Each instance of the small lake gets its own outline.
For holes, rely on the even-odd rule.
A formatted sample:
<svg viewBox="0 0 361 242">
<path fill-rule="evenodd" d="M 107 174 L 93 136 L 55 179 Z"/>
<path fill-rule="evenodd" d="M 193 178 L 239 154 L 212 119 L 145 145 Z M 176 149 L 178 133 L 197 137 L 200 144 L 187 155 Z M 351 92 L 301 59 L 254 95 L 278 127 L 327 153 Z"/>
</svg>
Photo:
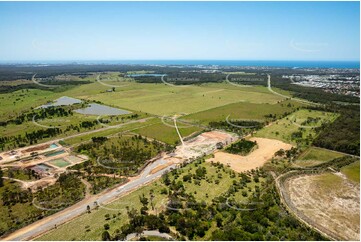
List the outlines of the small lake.
<svg viewBox="0 0 361 242">
<path fill-rule="evenodd" d="M 151 74 L 147 73 L 149 74 L 130 74 L 126 76 L 131 77 L 160 77 L 166 74 Z"/>
<path fill-rule="evenodd" d="M 91 103 L 89 107 L 84 108 L 75 110 L 74 111 L 81 114 L 90 115 L 117 115 L 130 114 L 131 112 L 129 111 L 111 107 L 95 103 Z"/>
<path fill-rule="evenodd" d="M 57 106 L 66 106 L 75 104 L 82 103 L 82 101 L 78 99 L 65 96 L 59 98 L 55 100 L 53 101 L 55 102 L 48 103 L 39 107 L 40 108 L 45 108 Z"/>
</svg>

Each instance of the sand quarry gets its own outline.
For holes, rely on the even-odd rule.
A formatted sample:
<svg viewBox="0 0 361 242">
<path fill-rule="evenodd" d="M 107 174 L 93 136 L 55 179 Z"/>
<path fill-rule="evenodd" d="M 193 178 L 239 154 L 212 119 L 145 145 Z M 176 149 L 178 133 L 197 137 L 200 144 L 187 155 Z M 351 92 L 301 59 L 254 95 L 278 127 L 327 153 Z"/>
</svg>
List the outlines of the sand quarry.
<svg viewBox="0 0 361 242">
<path fill-rule="evenodd" d="M 285 185 L 286 196 L 288 205 L 292 208 L 295 213 L 311 224 L 327 234 L 338 240 L 359 240 L 360 234 L 360 185 L 350 181 L 339 173 L 325 173 L 327 174 L 297 176 L 286 180 Z"/>
<path fill-rule="evenodd" d="M 288 150 L 292 148 L 292 145 L 283 142 L 278 140 L 263 138 L 256 138 L 255 137 L 248 139 L 257 142 L 258 148 L 246 156 L 237 155 L 228 153 L 222 151 L 218 151 L 214 153 L 214 158 L 207 159 L 208 162 L 219 162 L 225 165 L 227 165 L 235 171 L 238 172 L 242 172 L 257 168 L 262 166 L 269 160 L 274 156 L 275 152 L 281 149 Z"/>
</svg>

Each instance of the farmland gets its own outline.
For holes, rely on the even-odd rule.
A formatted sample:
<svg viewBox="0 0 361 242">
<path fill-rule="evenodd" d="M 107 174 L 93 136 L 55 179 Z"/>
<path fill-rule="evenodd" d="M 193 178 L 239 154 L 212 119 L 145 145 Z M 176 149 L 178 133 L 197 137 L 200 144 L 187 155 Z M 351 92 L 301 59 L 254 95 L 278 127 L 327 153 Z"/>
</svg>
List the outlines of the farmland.
<svg viewBox="0 0 361 242">
<path fill-rule="evenodd" d="M 106 104 L 137 111 L 159 115 L 170 115 L 178 113 L 192 113 L 221 106 L 232 103 L 240 102 L 255 103 L 275 103 L 283 99 L 268 92 L 260 87 L 256 89 L 239 88 L 229 89 L 222 88 L 222 85 L 208 85 L 180 87 L 173 87 L 162 84 L 143 84 L 131 83 L 125 87 L 116 88 L 116 92 L 108 93 L 99 93 L 95 95 L 92 93 L 78 96 L 81 98 L 100 101 Z"/>
<path fill-rule="evenodd" d="M 286 113 L 289 113 L 294 111 L 301 106 L 299 103 L 291 101 L 282 101 L 282 102 L 275 104 L 264 103 L 264 104 L 241 102 L 229 104 L 220 107 L 214 108 L 188 115 L 182 118 L 192 121 L 199 122 L 203 124 L 207 124 L 210 122 L 225 121 L 228 115 L 230 119 L 249 120 L 255 120 L 263 122 L 263 121 L 272 120 L 272 117 L 279 118 Z"/>
<path fill-rule="evenodd" d="M 179 143 L 180 143 L 180 139 L 176 131 L 176 129 L 168 126 L 166 126 L 162 123 L 158 123 L 142 128 L 136 129 L 132 132 L 136 133 L 164 142 L 171 145 L 175 145 Z M 184 138 L 194 133 L 199 132 L 203 129 L 194 126 L 190 126 L 190 127 L 179 128 L 179 130 L 182 136 L 182 138 Z"/>
</svg>

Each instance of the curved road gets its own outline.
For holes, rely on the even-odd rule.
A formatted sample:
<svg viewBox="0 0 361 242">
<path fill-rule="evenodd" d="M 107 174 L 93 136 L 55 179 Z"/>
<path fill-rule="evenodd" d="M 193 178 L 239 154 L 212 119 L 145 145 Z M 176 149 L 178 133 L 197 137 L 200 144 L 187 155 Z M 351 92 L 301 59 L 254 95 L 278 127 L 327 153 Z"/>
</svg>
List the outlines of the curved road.
<svg viewBox="0 0 361 242">
<path fill-rule="evenodd" d="M 271 77 L 268 73 L 267 75 L 268 79 L 267 82 L 267 86 L 269 91 L 274 94 L 282 97 L 286 98 L 302 103 L 306 104 L 319 106 L 320 104 L 304 100 L 303 100 L 296 98 L 290 97 L 279 93 L 273 90 L 271 86 Z"/>
</svg>

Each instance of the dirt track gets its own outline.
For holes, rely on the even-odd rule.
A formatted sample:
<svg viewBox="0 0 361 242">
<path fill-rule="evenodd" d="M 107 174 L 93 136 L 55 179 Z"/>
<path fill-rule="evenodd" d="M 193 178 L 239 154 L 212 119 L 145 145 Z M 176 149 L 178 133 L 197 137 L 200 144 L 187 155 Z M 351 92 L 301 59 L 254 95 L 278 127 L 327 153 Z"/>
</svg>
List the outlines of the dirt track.
<svg viewBox="0 0 361 242">
<path fill-rule="evenodd" d="M 272 139 L 260 138 L 251 138 L 250 140 L 257 142 L 258 148 L 246 156 L 237 155 L 224 152 L 220 151 L 215 153 L 213 158 L 208 159 L 207 161 L 219 162 L 225 165 L 229 165 L 234 171 L 241 172 L 246 171 L 257 168 L 262 166 L 269 160 L 274 156 L 275 152 L 281 149 L 287 150 L 292 148 L 292 145 L 276 140 Z"/>
</svg>

